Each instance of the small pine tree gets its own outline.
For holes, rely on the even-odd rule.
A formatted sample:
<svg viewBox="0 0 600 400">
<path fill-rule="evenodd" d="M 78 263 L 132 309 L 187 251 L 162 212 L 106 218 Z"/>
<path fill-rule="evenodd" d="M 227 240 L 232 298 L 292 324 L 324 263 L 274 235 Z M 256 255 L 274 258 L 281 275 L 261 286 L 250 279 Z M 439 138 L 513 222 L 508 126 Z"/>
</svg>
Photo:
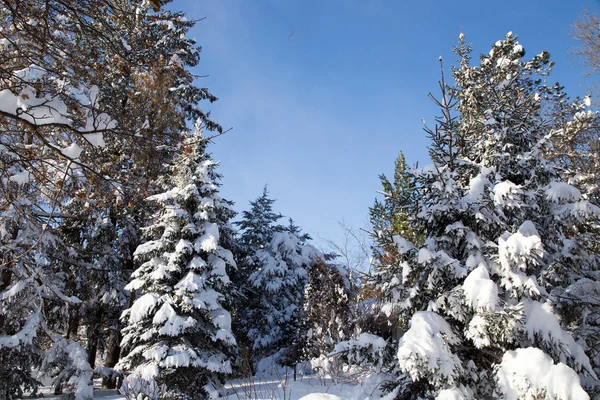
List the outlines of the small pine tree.
<svg viewBox="0 0 600 400">
<path fill-rule="evenodd" d="M 206 152 L 207 139 L 202 138 L 198 124 L 195 134 L 184 142 L 178 164 L 173 167 L 173 189 L 147 199 L 159 206 L 154 223 L 145 229 L 148 240 L 137 248 L 134 256 L 142 264 L 132 275 L 133 280 L 125 288 L 141 294 L 130 308 L 124 312 L 123 347 L 127 353 L 117 367 L 146 379 L 153 379 L 167 387 L 169 396 L 176 398 L 206 398 L 219 396 L 224 377 L 232 372 L 231 363 L 236 351 L 236 342 L 231 331 L 231 316 L 223 306 L 226 301 L 225 291 L 229 283 L 227 268 L 236 266 L 231 251 L 223 247 L 225 236 L 231 235 L 231 228 L 227 221 L 232 217 L 231 203 L 219 198 L 216 165 Z"/>
<path fill-rule="evenodd" d="M 335 344 L 348 339 L 353 332 L 351 308 L 356 294 L 353 286 L 350 281 L 348 271 L 327 257 L 323 257 L 312 264 L 308 271 L 308 278 L 305 290 L 305 298 L 303 310 L 303 321 L 305 336 L 303 343 L 303 356 L 306 360 L 325 355 L 333 351 Z"/>
<path fill-rule="evenodd" d="M 248 337 L 251 341 L 256 355 L 270 355 L 283 348 L 291 347 L 296 348 L 302 336 L 302 309 L 304 301 L 304 291 L 307 280 L 307 271 L 312 263 L 318 256 L 318 252 L 311 245 L 303 244 L 302 240 L 290 232 L 277 232 L 265 248 L 257 250 L 252 257 L 252 262 L 256 269 L 250 274 L 248 283 L 251 285 L 258 300 L 255 308 L 248 310 L 249 320 L 254 321 L 248 332 Z M 285 363 L 294 364 L 301 354 L 295 349 L 291 349 L 294 355 L 286 357 Z"/>
</svg>

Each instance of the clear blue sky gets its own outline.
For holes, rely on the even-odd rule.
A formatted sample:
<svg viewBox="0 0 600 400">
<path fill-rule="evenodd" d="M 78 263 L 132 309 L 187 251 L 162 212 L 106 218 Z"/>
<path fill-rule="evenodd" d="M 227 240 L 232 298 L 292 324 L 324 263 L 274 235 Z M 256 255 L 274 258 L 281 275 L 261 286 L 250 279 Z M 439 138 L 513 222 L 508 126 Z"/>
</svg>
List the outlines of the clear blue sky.
<svg viewBox="0 0 600 400">
<path fill-rule="evenodd" d="M 217 139 L 212 148 L 214 159 L 222 161 L 220 170 L 224 175 L 222 195 L 236 202 L 238 212 L 248 207 L 248 202 L 259 195 L 266 183 L 276 203 L 276 211 L 292 217 L 309 233 L 336 240 L 341 236 L 337 221 L 344 220 L 356 227 L 361 227 L 379 188 L 378 174 L 391 174 L 395 157 L 401 149 L 410 163 L 428 164 L 427 143 L 420 118 L 432 123 L 436 111 L 427 97 L 428 92 L 436 92 L 439 75 L 438 56 L 443 56 L 446 72 L 456 59 L 451 50 L 461 30 L 474 45 L 476 55 L 489 51 L 490 45 L 510 31 L 518 35 L 529 57 L 546 48 L 557 64 L 550 80 L 562 82 L 571 96 L 583 94 L 584 75 L 569 52 L 574 46 L 568 32 L 583 6 L 594 10 L 594 1 L 536 0 L 477 1 L 327 0 L 177 0 L 168 7 L 185 11 L 189 19 L 207 18 L 199 22 L 191 34 L 203 48 L 201 61 L 195 73 L 207 76 L 200 81 L 220 99 L 217 103 L 205 106 L 225 128 L 233 127 L 232 131 Z"/>
</svg>

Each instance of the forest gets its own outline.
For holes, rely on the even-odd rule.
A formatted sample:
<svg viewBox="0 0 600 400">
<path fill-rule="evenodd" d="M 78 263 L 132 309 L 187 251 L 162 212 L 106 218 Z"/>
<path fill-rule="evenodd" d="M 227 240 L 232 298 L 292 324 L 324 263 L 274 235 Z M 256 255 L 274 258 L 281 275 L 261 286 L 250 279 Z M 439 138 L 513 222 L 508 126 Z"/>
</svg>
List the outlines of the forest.
<svg viewBox="0 0 600 400">
<path fill-rule="evenodd" d="M 400 148 L 392 176 L 380 175 L 380 196 L 369 209 L 369 239 L 363 255 L 371 260 L 372 270 L 362 272 L 345 251 L 323 251 L 290 215 L 282 215 L 267 186 L 255 188 L 259 195 L 239 214 L 231 200 L 221 197 L 222 175 L 210 149 L 228 132 L 208 111 L 217 98 L 192 71 L 200 62 L 200 44 L 188 36 L 195 23 L 164 0 L 1 0 L 0 15 L 0 399 L 39 397 L 91 399 L 105 392 L 126 400 L 238 398 L 250 399 L 295 398 L 285 388 L 310 377 L 328 383 L 303 399 L 377 398 L 392 399 L 600 399 L 600 185 L 600 119 L 592 96 L 570 97 L 563 86 L 548 79 L 554 64 L 549 53 L 527 54 L 516 33 L 509 32 L 482 55 L 475 54 L 470 39 L 461 33 L 454 47 L 456 63 L 440 62 L 439 91 L 428 95 L 438 111 L 432 124 L 425 124 L 430 165 L 409 165 Z M 600 69 L 600 24 L 597 15 L 587 12 L 574 27 L 580 55 L 590 70 Z M 269 380 L 282 381 L 277 390 L 255 389 Z M 370 394 L 352 394 L 371 381 L 376 383 Z"/>
</svg>

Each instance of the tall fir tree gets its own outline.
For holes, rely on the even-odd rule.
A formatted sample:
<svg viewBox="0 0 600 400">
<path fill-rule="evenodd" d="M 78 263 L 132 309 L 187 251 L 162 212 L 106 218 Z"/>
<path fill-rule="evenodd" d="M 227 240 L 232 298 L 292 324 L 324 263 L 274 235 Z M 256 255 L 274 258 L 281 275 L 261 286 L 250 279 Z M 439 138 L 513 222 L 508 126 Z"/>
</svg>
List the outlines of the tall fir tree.
<svg viewBox="0 0 600 400">
<path fill-rule="evenodd" d="M 457 51 L 461 59 L 454 71 L 455 86 L 449 87 L 441 80 L 442 96 L 436 102 L 443 112 L 434 129 L 426 129 L 432 141 L 429 153 L 434 164 L 410 173 L 419 194 L 415 220 L 426 229 L 426 241 L 420 246 L 399 237 L 395 238 L 402 269 L 396 278 L 399 282 L 399 303 L 403 310 L 408 328 L 400 340 L 397 354 L 398 366 L 405 376 L 389 398 L 413 398 L 424 397 L 469 399 L 486 398 L 588 398 L 575 371 L 595 381 L 596 376 L 580 342 L 576 342 L 557 317 L 555 289 L 569 285 L 582 270 L 595 270 L 598 261 L 579 244 L 586 236 L 569 237 L 573 225 L 595 224 L 600 209 L 584 198 L 576 187 L 562 180 L 559 166 L 543 157 L 552 125 L 541 110 L 552 99 L 542 81 L 552 66 L 546 51 L 524 62 L 524 49 L 510 32 L 506 38 L 495 43 L 489 53 L 482 55 L 480 65 L 470 66 L 470 50 L 462 35 Z"/>
<path fill-rule="evenodd" d="M 300 353 L 297 351 L 302 333 L 301 319 L 304 291 L 307 278 L 307 269 L 317 256 L 317 250 L 305 242 L 309 239 L 290 219 L 289 227 L 284 227 L 276 222 L 283 216 L 272 211 L 274 200 L 268 197 L 266 186 L 261 196 L 251 203 L 251 209 L 242 213 L 243 219 L 236 223 L 242 228 L 240 239 L 243 248 L 237 282 L 243 303 L 238 309 L 236 333 L 245 338 L 251 363 L 258 361 L 263 357 L 272 355 L 282 348 L 287 348 L 298 357 L 286 355 L 287 363 L 296 363 Z"/>
<path fill-rule="evenodd" d="M 261 195 L 255 200 L 250 202 L 251 208 L 242 212 L 242 219 L 236 223 L 242 232 L 240 238 L 243 245 L 248 248 L 259 249 L 265 248 L 272 238 L 275 232 L 279 232 L 284 230 L 283 226 L 276 222 L 284 216 L 273 211 L 274 199 L 269 198 L 269 194 L 266 184 Z"/>
<path fill-rule="evenodd" d="M 199 64 L 200 48 L 186 35 L 196 22 L 184 19 L 183 14 L 163 10 L 158 15 L 149 11 L 147 2 L 113 0 L 105 1 L 26 1 L 0 3 L 0 46 L 4 55 L 0 63 L 1 90 L 5 96 L 2 107 L 0 138 L 1 190 L 0 211 L 0 250 L 2 283 L 0 287 L 0 364 L 21 363 L 23 371 L 37 370 L 43 365 L 57 369 L 57 355 L 68 353 L 86 358 L 93 365 L 97 354 L 101 354 L 106 336 L 110 336 L 107 363 L 113 366 L 119 354 L 117 316 L 123 307 L 121 300 L 123 275 L 131 267 L 132 247 L 137 246 L 137 220 L 145 211 L 138 208 L 139 200 L 155 192 L 163 164 L 169 161 L 180 132 L 190 120 L 201 119 L 209 130 L 221 130 L 198 105 L 201 100 L 217 100 L 206 88 L 198 87 L 190 68 Z M 29 389 L 34 379 L 10 379 L 0 370 L 0 382 L 9 384 L 8 392 L 20 393 L 19 380 Z M 75 349 L 75 345 L 62 339 L 76 340 L 88 348 L 88 355 Z M 90 396 L 91 378 L 85 387 L 77 385 L 81 396 Z M 14 340 L 20 334 L 36 339 Z M 62 372 L 59 379 L 72 379 Z M 76 373 L 82 380 L 88 373 Z"/>
<path fill-rule="evenodd" d="M 233 232 L 229 221 L 234 215 L 230 202 L 222 199 L 218 194 L 218 175 L 215 170 L 217 163 L 213 162 L 206 150 L 208 140 L 201 136 L 198 123 L 195 134 L 185 140 L 179 158 L 173 167 L 172 190 L 147 198 L 159 206 L 154 222 L 144 230 L 148 240 L 137 248 L 134 256 L 142 264 L 132 275 L 133 280 L 125 287 L 140 294 L 131 307 L 124 312 L 123 347 L 127 353 L 116 367 L 146 379 L 153 379 L 166 386 L 170 397 L 178 398 L 213 398 L 222 394 L 222 385 L 225 377 L 233 371 L 231 365 L 236 353 L 236 342 L 231 330 L 231 316 L 225 308 L 229 283 L 227 268 L 236 267 L 232 252 L 222 246 L 230 242 Z"/>
<path fill-rule="evenodd" d="M 400 275 L 400 268 L 399 257 L 394 237 L 402 237 L 413 243 L 419 244 L 423 242 L 422 228 L 415 224 L 414 212 L 415 192 L 414 184 L 411 180 L 407 170 L 404 154 L 400 152 L 395 162 L 393 183 L 383 173 L 379 177 L 382 186 L 381 193 L 384 197 L 382 201 L 376 199 L 374 205 L 369 208 L 369 218 L 371 223 L 373 244 L 372 245 L 374 270 L 367 281 L 367 287 L 375 289 L 374 294 L 379 297 L 388 305 L 398 301 L 398 294 L 396 287 L 399 283 L 394 277 Z M 397 314 L 393 307 L 386 307 L 391 326 L 396 326 Z"/>
</svg>

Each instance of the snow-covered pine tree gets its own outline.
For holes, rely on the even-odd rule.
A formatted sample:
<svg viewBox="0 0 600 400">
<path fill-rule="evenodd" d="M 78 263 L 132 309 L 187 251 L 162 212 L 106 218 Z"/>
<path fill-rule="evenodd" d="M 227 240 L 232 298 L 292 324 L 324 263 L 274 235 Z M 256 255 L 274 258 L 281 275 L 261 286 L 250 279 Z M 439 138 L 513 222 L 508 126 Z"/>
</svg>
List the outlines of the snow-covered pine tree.
<svg viewBox="0 0 600 400">
<path fill-rule="evenodd" d="M 232 252 L 221 245 L 229 241 L 233 233 L 229 220 L 233 215 L 230 202 L 223 200 L 218 194 L 218 175 L 215 170 L 217 163 L 213 162 L 206 151 L 208 140 L 200 135 L 200 127 L 197 123 L 195 134 L 185 140 L 178 160 L 173 169 L 173 189 L 147 198 L 159 206 L 155 220 L 145 230 L 147 241 L 136 248 L 135 257 L 142 264 L 132 275 L 133 280 L 125 287 L 139 294 L 132 306 L 123 313 L 124 324 L 122 347 L 127 352 L 116 367 L 148 380 L 154 379 L 160 384 L 166 384 L 170 398 L 214 398 L 220 394 L 224 377 L 231 372 L 231 364 L 236 352 L 236 342 L 231 331 L 231 316 L 223 306 L 227 299 L 225 293 L 229 284 L 227 269 L 235 266 Z"/>
<path fill-rule="evenodd" d="M 389 180 L 384 173 L 379 176 L 382 187 L 380 192 L 383 196 L 383 201 L 376 199 L 374 205 L 369 208 L 369 218 L 371 226 L 373 261 L 373 271 L 366 281 L 362 291 L 370 294 L 381 303 L 380 307 L 373 309 L 378 311 L 374 318 L 388 325 L 386 340 L 398 335 L 398 312 L 397 308 L 398 294 L 396 288 L 400 282 L 395 277 L 401 274 L 398 258 L 398 253 L 394 237 L 399 236 L 413 243 L 419 244 L 423 242 L 423 236 L 420 229 L 414 225 L 414 219 L 409 213 L 414 211 L 413 203 L 415 191 L 407 170 L 404 154 L 401 151 L 395 161 L 393 181 Z M 374 333 L 374 329 L 368 332 Z"/>
<path fill-rule="evenodd" d="M 348 271 L 335 262 L 335 257 L 325 255 L 320 259 L 312 263 L 308 271 L 308 278 L 306 286 L 302 321 L 304 334 L 302 354 L 305 359 L 310 359 L 326 355 L 334 349 L 335 344 L 348 339 L 353 332 L 352 317 L 351 309 L 356 296 L 356 289 L 350 281 Z"/>
<path fill-rule="evenodd" d="M 242 219 L 236 223 L 241 231 L 240 240 L 243 246 L 249 249 L 263 249 L 271 240 L 275 232 L 280 232 L 284 230 L 283 226 L 276 222 L 284 216 L 273 212 L 273 205 L 275 200 L 270 198 L 266 184 L 263 190 L 263 193 L 255 200 L 250 202 L 250 210 L 242 211 Z"/>
<path fill-rule="evenodd" d="M 276 223 L 282 216 L 274 212 L 272 207 L 274 200 L 269 198 L 266 186 L 261 196 L 251 203 L 251 209 L 242 213 L 242 220 L 236 223 L 242 228 L 241 239 L 243 250 L 243 256 L 240 260 L 240 278 L 237 283 L 245 302 L 243 308 L 239 309 L 236 332 L 246 338 L 247 344 L 252 350 L 251 361 L 254 362 L 265 356 L 271 355 L 283 348 L 298 344 L 298 340 L 302 337 L 300 316 L 304 297 L 304 289 L 307 278 L 307 269 L 317 255 L 317 250 L 307 243 L 308 237 L 300 233 L 300 229 L 291 222 L 288 228 Z"/>
<path fill-rule="evenodd" d="M 288 353 L 282 361 L 288 364 L 294 364 L 300 356 L 297 346 L 303 335 L 302 328 L 302 312 L 304 300 L 304 291 L 307 279 L 307 271 L 312 263 L 319 257 L 319 253 L 312 245 L 304 243 L 303 239 L 288 231 L 274 233 L 272 238 L 265 248 L 256 250 L 252 257 L 252 263 L 255 267 L 248 280 L 257 299 L 256 307 L 248 310 L 248 321 L 253 321 L 248 332 L 248 337 L 252 342 L 255 356 L 268 356 L 283 348 L 290 348 L 292 355 Z"/>
<path fill-rule="evenodd" d="M 2 100 L 1 105 L 0 153 L 1 179 L 0 223 L 5 229 L 1 235 L 2 281 L 0 288 L 0 320 L 11 320 L 10 326 L 0 322 L 0 343 L 13 343 L 19 328 L 30 328 L 29 338 L 38 335 L 31 348 L 26 341 L 5 351 L 6 346 L 0 345 L 0 364 L 20 363 L 24 371 L 30 371 L 25 359 L 35 360 L 55 343 L 59 348 L 75 347 L 53 338 L 72 337 L 80 323 L 95 332 L 116 314 L 115 308 L 102 309 L 105 304 L 92 295 L 84 308 L 72 295 L 77 294 L 77 284 L 107 273 L 93 273 L 88 267 L 102 261 L 103 254 L 92 254 L 81 246 L 93 234 L 84 228 L 72 241 L 63 236 L 69 225 L 95 226 L 98 216 L 109 213 L 116 218 L 111 229 L 119 238 L 113 245 L 124 265 L 117 266 L 116 274 L 130 263 L 130 244 L 122 240 L 135 224 L 131 223 L 140 213 L 137 200 L 156 192 L 154 184 L 161 168 L 186 121 L 199 118 L 209 130 L 221 130 L 198 105 L 200 100 L 217 100 L 206 88 L 196 87 L 190 68 L 198 64 L 200 49 L 186 34 L 195 22 L 184 19 L 183 14 L 166 11 L 156 14 L 149 12 L 147 2 L 111 1 L 26 1 L 0 3 L 0 47 L 4 56 L 0 64 Z M 90 311 L 87 315 L 103 314 L 103 318 L 80 320 L 76 309 Z M 75 199 L 95 210 L 80 212 L 69 207 Z M 111 346 L 112 361 L 118 357 L 118 347 Z M 0 378 L 1 382 L 19 382 L 15 380 Z M 133 211 L 123 212 L 125 204 Z M 118 327 L 111 328 L 113 338 Z M 90 345 L 99 336 L 94 333 Z M 106 247 L 100 244 L 93 252 Z M 90 288 L 99 283 L 97 278 Z"/>
<path fill-rule="evenodd" d="M 455 86 L 451 88 L 441 81 L 442 95 L 437 103 L 443 112 L 434 129 L 426 129 L 432 141 L 430 152 L 433 165 L 411 172 L 418 196 L 415 221 L 426 229 L 426 242 L 419 246 L 399 237 L 394 238 L 400 257 L 401 274 L 397 275 L 400 304 L 405 313 L 409 328 L 400 340 L 397 356 L 399 368 L 406 376 L 389 397 L 410 399 L 422 396 L 441 399 L 516 398 L 536 397 L 584 399 L 589 397 L 580 385 L 576 372 L 597 379 L 584 349 L 561 325 L 554 308 L 554 289 L 568 284 L 581 269 L 595 269 L 595 258 L 586 254 L 579 242 L 586 236 L 572 236 L 570 231 L 575 224 L 595 223 L 600 210 L 586 200 L 575 186 L 561 180 L 560 167 L 543 157 L 548 135 L 552 133 L 552 124 L 543 112 L 548 91 L 542 83 L 551 65 L 548 54 L 544 52 L 527 61 L 522 60 L 525 51 L 510 32 L 506 38 L 495 43 L 489 54 L 482 55 L 480 66 L 470 66 L 470 47 L 465 44 L 463 34 L 458 49 L 460 64 L 454 70 Z"/>
<path fill-rule="evenodd" d="M 269 197 L 267 186 L 265 185 L 262 194 L 253 201 L 250 201 L 250 209 L 242 212 L 242 219 L 235 222 L 241 232 L 234 251 L 238 269 L 232 272 L 231 278 L 233 283 L 235 294 L 233 312 L 233 328 L 240 349 L 241 363 L 240 368 L 243 373 L 249 373 L 253 368 L 252 363 L 254 359 L 252 354 L 253 342 L 247 337 L 253 323 L 250 316 L 250 310 L 258 308 L 258 299 L 254 294 L 254 290 L 249 281 L 249 277 L 256 267 L 253 263 L 252 255 L 258 250 L 266 247 L 275 232 L 281 231 L 285 228 L 276 222 L 284 216 L 273 211 L 274 200 Z"/>
</svg>

